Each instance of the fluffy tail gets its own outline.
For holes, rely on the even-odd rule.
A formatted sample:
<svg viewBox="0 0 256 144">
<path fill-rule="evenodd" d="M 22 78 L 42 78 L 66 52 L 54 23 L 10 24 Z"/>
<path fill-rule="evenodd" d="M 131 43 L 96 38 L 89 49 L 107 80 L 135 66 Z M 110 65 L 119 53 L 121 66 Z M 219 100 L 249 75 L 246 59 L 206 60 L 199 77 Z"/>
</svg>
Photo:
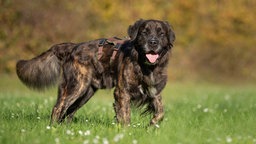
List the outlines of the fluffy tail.
<svg viewBox="0 0 256 144">
<path fill-rule="evenodd" d="M 29 87 L 36 89 L 44 89 L 56 83 L 57 79 L 59 78 L 60 70 L 60 64 L 58 59 L 54 54 L 53 52 L 49 50 L 41 55 L 30 60 L 21 60 L 17 62 L 16 69 L 17 74 L 19 78 L 23 83 Z"/>
<path fill-rule="evenodd" d="M 65 43 L 63 44 L 59 44 L 52 47 L 52 48 L 38 56 L 30 60 L 21 60 L 17 62 L 16 67 L 16 71 L 19 78 L 24 84 L 31 88 L 39 90 L 43 90 L 55 84 L 60 76 L 61 72 L 61 61 L 58 57 L 63 55 L 65 52 L 65 55 L 71 51 L 73 47 L 74 44 L 70 43 Z M 63 60 L 63 56 L 61 59 Z"/>
</svg>

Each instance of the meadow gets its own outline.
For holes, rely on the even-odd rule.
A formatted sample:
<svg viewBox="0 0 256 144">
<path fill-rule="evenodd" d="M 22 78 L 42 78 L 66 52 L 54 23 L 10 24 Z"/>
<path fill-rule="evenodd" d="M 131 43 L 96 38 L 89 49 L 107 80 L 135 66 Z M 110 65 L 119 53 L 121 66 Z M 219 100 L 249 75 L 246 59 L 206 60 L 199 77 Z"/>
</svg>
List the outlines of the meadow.
<svg viewBox="0 0 256 144">
<path fill-rule="evenodd" d="M 49 122 L 51 110 L 56 100 L 56 87 L 44 92 L 36 92 L 27 88 L 14 76 L 1 75 L 0 90 L 0 144 L 43 144 L 47 143 L 52 144 L 110 144 L 114 143 L 127 144 L 153 144 L 157 143 L 166 144 L 224 144 L 228 143 L 251 144 L 256 143 L 256 90 L 254 84 L 215 84 L 195 82 L 191 83 L 187 82 L 174 82 L 170 81 L 162 94 L 165 107 L 165 118 L 159 125 L 148 127 L 150 116 L 140 116 L 140 110 L 134 108 L 132 111 L 132 121 L 129 126 L 123 127 L 117 124 L 114 120 L 114 113 L 112 105 L 113 101 L 112 91 L 100 91 L 83 107 L 78 111 L 72 124 L 62 123 L 64 124 L 50 126 Z"/>
</svg>

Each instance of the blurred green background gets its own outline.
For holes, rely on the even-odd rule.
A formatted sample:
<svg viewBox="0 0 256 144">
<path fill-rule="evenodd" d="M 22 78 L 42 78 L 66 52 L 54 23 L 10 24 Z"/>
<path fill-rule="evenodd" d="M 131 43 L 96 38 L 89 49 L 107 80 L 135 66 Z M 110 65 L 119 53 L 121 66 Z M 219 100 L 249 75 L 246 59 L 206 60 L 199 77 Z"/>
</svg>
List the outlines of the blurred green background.
<svg viewBox="0 0 256 144">
<path fill-rule="evenodd" d="M 123 37 L 127 36 L 127 30 L 128 26 L 140 18 L 147 19 L 156 19 L 169 21 L 172 25 L 176 34 L 176 41 L 172 53 L 169 69 L 169 79 L 181 81 L 185 80 L 225 82 L 256 82 L 256 24 L 256 17 L 255 13 L 256 1 L 252 0 L 190 0 L 186 1 L 178 0 L 142 0 L 138 1 L 132 0 L 78 0 L 74 1 L 66 0 L 0 0 L 0 74 L 14 74 L 16 61 L 20 59 L 28 59 L 33 57 L 48 49 L 53 44 L 64 42 L 79 42 L 86 41 L 103 37 L 110 37 L 114 36 Z"/>
</svg>

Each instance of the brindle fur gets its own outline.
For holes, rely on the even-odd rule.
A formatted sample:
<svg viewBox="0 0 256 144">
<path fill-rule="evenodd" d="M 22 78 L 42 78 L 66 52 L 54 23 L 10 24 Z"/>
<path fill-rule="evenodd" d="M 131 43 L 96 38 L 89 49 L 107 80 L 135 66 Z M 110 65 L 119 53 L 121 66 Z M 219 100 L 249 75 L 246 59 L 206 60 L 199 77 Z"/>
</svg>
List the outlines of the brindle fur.
<svg viewBox="0 0 256 144">
<path fill-rule="evenodd" d="M 167 65 L 169 58 L 170 49 L 172 48 L 175 37 L 174 33 L 167 22 L 155 20 L 144 20 L 140 19 L 128 28 L 128 34 L 130 39 L 125 42 L 117 53 L 113 62 L 111 58 L 115 46 L 108 44 L 104 45 L 102 56 L 98 60 L 98 46 L 99 40 L 96 40 L 77 44 L 71 43 L 63 43 L 52 46 L 49 50 L 30 60 L 22 60 L 17 63 L 16 67 L 18 76 L 24 84 L 35 89 L 44 89 L 57 82 L 58 79 L 61 75 L 61 80 L 59 85 L 57 101 L 52 111 L 51 122 L 61 122 L 66 119 L 71 121 L 76 111 L 90 99 L 98 89 L 112 88 L 115 87 L 114 94 L 115 101 L 113 105 L 116 115 L 117 122 L 126 125 L 130 123 L 130 107 L 132 102 L 139 106 L 147 105 L 145 113 L 150 112 L 154 114 L 149 124 L 156 124 L 163 118 L 164 114 L 161 93 L 167 82 Z M 154 64 L 149 63 L 145 55 L 150 52 L 158 53 L 159 57 Z"/>
</svg>

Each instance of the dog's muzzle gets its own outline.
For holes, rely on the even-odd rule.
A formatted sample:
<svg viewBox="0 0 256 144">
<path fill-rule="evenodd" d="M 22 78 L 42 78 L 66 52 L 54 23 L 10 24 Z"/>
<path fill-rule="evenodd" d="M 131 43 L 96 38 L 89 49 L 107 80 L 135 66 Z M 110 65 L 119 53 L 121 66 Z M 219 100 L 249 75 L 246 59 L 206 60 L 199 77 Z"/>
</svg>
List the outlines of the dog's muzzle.
<svg viewBox="0 0 256 144">
<path fill-rule="evenodd" d="M 152 64 L 156 63 L 157 59 L 159 58 L 159 54 L 156 52 L 159 48 L 159 41 L 157 39 L 153 38 L 153 39 L 148 40 L 146 47 L 148 52 L 147 51 L 145 55 L 149 63 Z"/>
</svg>

